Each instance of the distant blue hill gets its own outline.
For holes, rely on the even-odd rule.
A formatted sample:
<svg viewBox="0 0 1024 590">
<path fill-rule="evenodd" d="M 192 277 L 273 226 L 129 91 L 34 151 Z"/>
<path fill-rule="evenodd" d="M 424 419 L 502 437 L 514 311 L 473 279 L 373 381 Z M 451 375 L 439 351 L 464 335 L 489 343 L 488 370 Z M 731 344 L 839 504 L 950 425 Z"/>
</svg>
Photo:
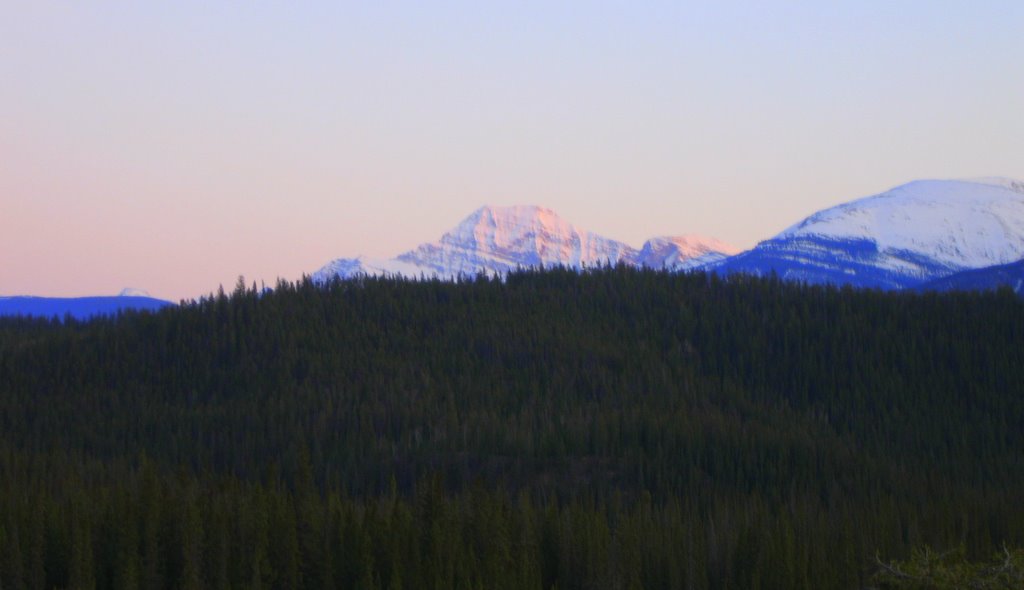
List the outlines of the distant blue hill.
<svg viewBox="0 0 1024 590">
<path fill-rule="evenodd" d="M 114 315 L 121 311 L 136 310 L 155 311 L 174 304 L 168 301 L 142 296 L 104 296 L 69 298 L 58 298 L 23 296 L 0 297 L 0 316 L 30 316 L 50 318 L 54 317 L 63 318 L 69 314 L 74 318 L 82 320 L 97 316 Z"/>
<path fill-rule="evenodd" d="M 1024 259 L 1013 263 L 963 271 L 928 282 L 917 288 L 922 291 L 948 291 L 952 290 L 971 291 L 981 291 L 996 290 L 1001 287 L 1008 286 L 1019 295 L 1024 296 Z"/>
</svg>

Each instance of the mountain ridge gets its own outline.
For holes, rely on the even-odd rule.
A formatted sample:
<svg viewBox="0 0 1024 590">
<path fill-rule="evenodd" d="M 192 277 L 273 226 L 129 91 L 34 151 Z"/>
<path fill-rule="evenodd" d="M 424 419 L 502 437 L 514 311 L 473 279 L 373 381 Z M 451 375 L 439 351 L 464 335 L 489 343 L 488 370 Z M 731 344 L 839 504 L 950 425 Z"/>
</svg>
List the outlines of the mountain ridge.
<svg viewBox="0 0 1024 590">
<path fill-rule="evenodd" d="M 110 296 L 56 297 L 24 296 L 8 296 L 0 297 L 0 316 L 17 316 L 62 319 L 69 315 L 78 320 L 86 320 L 100 316 L 111 316 L 126 311 L 157 311 L 174 303 L 149 296 L 142 296 L 129 293 Z"/>
<path fill-rule="evenodd" d="M 1008 179 L 997 178 L 977 180 L 918 180 L 898 186 L 881 193 L 847 202 L 816 212 L 742 254 L 703 267 L 723 274 L 740 273 L 763 275 L 773 272 L 787 280 L 887 289 L 900 289 L 914 286 L 965 270 L 1009 263 L 1024 257 L 1024 183 Z"/>
<path fill-rule="evenodd" d="M 545 268 L 563 266 L 579 269 L 607 264 L 624 263 L 633 266 L 677 269 L 722 258 L 739 250 L 718 240 L 694 235 L 651 237 L 640 249 L 573 225 L 548 208 L 535 205 L 518 205 L 503 207 L 486 205 L 477 209 L 436 241 L 426 243 L 390 259 L 359 257 L 334 259 L 312 275 L 316 282 L 325 282 L 334 277 L 346 278 L 359 275 L 393 275 L 417 278 L 421 276 L 451 279 L 480 273 L 501 274 L 520 268 Z"/>
</svg>

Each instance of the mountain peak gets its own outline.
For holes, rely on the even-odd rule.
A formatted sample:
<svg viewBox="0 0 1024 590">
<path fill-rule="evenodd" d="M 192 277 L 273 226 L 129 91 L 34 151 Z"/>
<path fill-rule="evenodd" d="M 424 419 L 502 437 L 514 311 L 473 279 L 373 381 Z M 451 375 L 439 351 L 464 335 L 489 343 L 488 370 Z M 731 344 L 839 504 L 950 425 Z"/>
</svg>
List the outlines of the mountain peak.
<svg viewBox="0 0 1024 590">
<path fill-rule="evenodd" d="M 661 236 L 652 238 L 646 241 L 636 257 L 639 265 L 651 268 L 666 268 L 676 270 L 693 268 L 723 259 L 727 256 L 738 253 L 739 249 L 713 238 L 709 238 L 694 234 L 686 234 L 674 236 Z"/>
<path fill-rule="evenodd" d="M 484 205 L 480 207 L 469 216 L 467 220 L 472 218 L 486 215 L 498 218 L 529 219 L 560 219 L 560 216 L 551 209 L 543 206 L 528 204 L 522 205 L 510 205 L 506 206 L 490 205 Z"/>
<path fill-rule="evenodd" d="M 426 243 L 391 260 L 348 258 L 333 260 L 313 275 L 314 280 L 325 281 L 335 276 L 380 275 L 422 276 L 447 278 L 480 273 L 503 274 L 518 268 L 543 268 L 562 266 L 576 269 L 619 263 L 656 268 L 682 269 L 718 260 L 737 250 L 716 240 L 694 236 L 658 237 L 645 243 L 645 250 L 638 250 L 622 242 L 599 235 L 571 224 L 549 208 L 537 205 L 504 206 L 486 205 L 477 209 L 435 242 Z"/>
<path fill-rule="evenodd" d="M 476 210 L 451 231 L 441 238 L 443 242 L 447 236 L 459 241 L 471 234 L 475 238 L 492 238 L 498 242 L 510 242 L 530 235 L 566 235 L 580 232 L 551 209 L 533 205 L 497 206 L 487 205 Z"/>
<path fill-rule="evenodd" d="M 633 255 L 635 251 L 625 244 L 577 228 L 550 209 L 534 205 L 505 206 L 501 207 L 488 205 L 476 210 L 435 243 L 425 244 L 398 257 L 398 260 L 427 267 L 434 273 L 445 275 L 472 274 L 478 272 L 503 273 L 518 267 L 547 267 L 561 265 L 578 267 L 617 262 Z"/>
<path fill-rule="evenodd" d="M 123 297 L 152 297 L 147 290 L 137 288 L 127 287 L 119 292 L 118 296 Z"/>
<path fill-rule="evenodd" d="M 739 249 L 719 240 L 696 234 L 683 234 L 674 236 L 658 236 L 650 239 L 642 246 L 642 251 L 662 249 L 668 247 L 673 247 L 690 256 L 697 256 L 705 254 L 710 251 L 715 251 L 727 254 L 739 253 Z"/>
</svg>

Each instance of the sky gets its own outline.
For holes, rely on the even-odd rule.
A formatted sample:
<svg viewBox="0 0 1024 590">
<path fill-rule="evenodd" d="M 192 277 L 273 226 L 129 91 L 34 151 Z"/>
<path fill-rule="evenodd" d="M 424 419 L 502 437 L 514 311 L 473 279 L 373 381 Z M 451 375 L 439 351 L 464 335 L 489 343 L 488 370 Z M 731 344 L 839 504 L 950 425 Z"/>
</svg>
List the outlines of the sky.
<svg viewBox="0 0 1024 590">
<path fill-rule="evenodd" d="M 390 257 L 435 239 L 481 205 L 539 204 L 549 207 L 579 227 L 638 246 L 651 236 L 698 233 L 748 248 L 818 210 L 919 178 L 1024 177 L 1024 5 L 1020 0 L 803 2 L 468 2 L 55 2 L 36 0 L 0 5 L 0 295 L 95 296 L 134 287 L 171 300 L 196 298 L 237 282 L 299 278 L 335 258 L 362 255 Z"/>
</svg>

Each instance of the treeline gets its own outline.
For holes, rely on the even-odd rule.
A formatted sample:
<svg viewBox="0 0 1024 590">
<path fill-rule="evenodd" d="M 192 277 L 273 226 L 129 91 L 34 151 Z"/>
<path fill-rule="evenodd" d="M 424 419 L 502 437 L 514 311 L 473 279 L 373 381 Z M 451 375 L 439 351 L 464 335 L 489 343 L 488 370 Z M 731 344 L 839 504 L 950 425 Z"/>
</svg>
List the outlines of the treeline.
<svg viewBox="0 0 1024 590">
<path fill-rule="evenodd" d="M 868 585 L 876 556 L 906 557 L 914 546 L 961 547 L 975 559 L 1024 540 L 1024 302 L 1008 293 L 921 295 L 801 286 L 775 280 L 610 268 L 516 273 L 501 281 L 481 276 L 456 283 L 367 278 L 322 285 L 281 283 L 270 293 L 246 285 L 172 309 L 85 322 L 0 320 L 0 555 L 0 588 L 102 587 L 107 588 L 213 587 L 846 588 Z"/>
</svg>

